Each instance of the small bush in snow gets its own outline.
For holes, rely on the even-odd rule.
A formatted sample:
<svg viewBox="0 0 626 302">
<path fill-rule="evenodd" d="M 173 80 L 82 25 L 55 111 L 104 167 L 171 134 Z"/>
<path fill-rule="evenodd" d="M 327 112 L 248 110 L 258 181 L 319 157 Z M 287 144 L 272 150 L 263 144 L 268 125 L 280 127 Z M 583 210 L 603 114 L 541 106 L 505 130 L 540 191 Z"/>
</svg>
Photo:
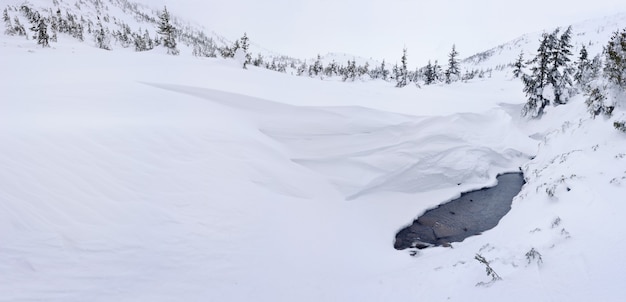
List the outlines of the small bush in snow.
<svg viewBox="0 0 626 302">
<path fill-rule="evenodd" d="M 529 264 L 536 261 L 537 265 L 541 265 L 543 262 L 541 253 L 538 252 L 535 248 L 531 248 L 531 250 L 526 253 L 525 256 Z"/>
<path fill-rule="evenodd" d="M 486 260 L 482 255 L 477 253 L 474 258 L 476 260 L 485 266 L 487 276 L 491 277 L 493 279 L 492 280 L 486 283 L 484 282 L 480 282 L 475 285 L 480 286 L 488 286 L 497 281 L 502 279 L 493 269 L 490 265 L 489 261 Z"/>
<path fill-rule="evenodd" d="M 626 133 L 626 121 L 615 121 L 613 125 L 618 130 Z"/>
</svg>

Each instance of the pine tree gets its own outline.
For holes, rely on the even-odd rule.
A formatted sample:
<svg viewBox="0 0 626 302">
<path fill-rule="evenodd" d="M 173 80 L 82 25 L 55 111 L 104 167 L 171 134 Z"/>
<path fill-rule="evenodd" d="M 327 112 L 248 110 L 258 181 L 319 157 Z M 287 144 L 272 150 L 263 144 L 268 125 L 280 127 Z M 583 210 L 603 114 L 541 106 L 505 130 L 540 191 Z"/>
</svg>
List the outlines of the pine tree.
<svg viewBox="0 0 626 302">
<path fill-rule="evenodd" d="M 301 65 L 297 68 L 296 73 L 297 76 L 301 76 L 304 75 L 305 71 L 307 70 L 307 66 L 306 62 L 303 61 Z"/>
<path fill-rule="evenodd" d="M 98 22 L 97 20 L 96 28 L 94 32 L 94 37 L 96 44 L 97 47 L 101 49 L 110 50 L 109 39 L 108 34 L 106 33 L 104 28 L 101 22 L 99 17 L 97 17 Z"/>
<path fill-rule="evenodd" d="M 578 61 L 576 64 L 576 72 L 574 76 L 574 79 L 579 85 L 584 86 L 589 83 L 590 77 L 591 67 L 591 63 L 588 57 L 588 53 L 585 46 L 583 45 L 580 51 Z"/>
<path fill-rule="evenodd" d="M 21 24 L 18 17 L 16 15 L 14 18 L 14 29 L 16 34 L 20 36 L 25 36 L 28 40 L 28 36 L 26 32 L 26 28 Z"/>
<path fill-rule="evenodd" d="M 338 71 L 338 66 L 337 64 L 334 60 L 325 67 L 327 68 L 324 68 L 324 73 L 327 77 L 331 77 L 337 75 Z"/>
<path fill-rule="evenodd" d="M 523 69 L 525 66 L 523 55 L 523 51 L 519 54 L 518 58 L 514 64 L 514 68 L 513 72 L 514 78 L 520 78 L 523 74 Z"/>
<path fill-rule="evenodd" d="M 408 71 L 407 64 L 407 51 L 406 46 L 403 50 L 403 54 L 401 60 L 401 65 L 398 69 L 397 67 L 396 83 L 397 81 L 396 87 L 400 88 L 406 86 L 407 84 Z"/>
<path fill-rule="evenodd" d="M 570 25 L 563 34 L 559 37 L 553 50 L 552 72 L 550 73 L 553 75 L 550 79 L 550 84 L 552 84 L 554 89 L 554 103 L 558 105 L 567 103 L 569 98 L 570 92 L 573 86 L 572 80 L 572 76 L 574 72 L 570 64 L 571 60 L 570 58 L 572 54 L 571 49 L 572 47 L 571 42 L 572 28 Z M 559 32 L 555 30 L 554 39 L 556 39 L 556 33 Z"/>
<path fill-rule="evenodd" d="M 442 69 L 437 60 L 435 60 L 433 66 L 432 65 L 433 75 L 433 82 L 439 82 L 441 79 Z"/>
<path fill-rule="evenodd" d="M 604 71 L 609 81 L 618 86 L 626 89 L 626 28 L 621 31 L 616 31 L 610 39 L 608 43 L 604 48 L 604 54 L 605 58 Z"/>
<path fill-rule="evenodd" d="M 425 80 L 425 84 L 428 85 L 432 84 L 435 80 L 435 77 L 433 67 L 430 60 L 429 59 L 427 66 L 425 67 L 424 74 Z"/>
<path fill-rule="evenodd" d="M 42 47 L 49 47 L 49 40 L 50 38 L 47 32 L 47 25 L 44 18 L 39 18 L 38 22 L 37 20 L 37 25 L 32 27 L 31 30 L 35 32 L 35 34 L 32 38 L 37 40 L 37 44 L 42 45 Z"/>
<path fill-rule="evenodd" d="M 549 100 L 543 96 L 545 86 L 548 84 L 548 77 L 550 58 L 550 52 L 549 45 L 551 42 L 551 35 L 544 33 L 535 58 L 528 63 L 532 64 L 531 71 L 531 75 L 526 75 L 522 77 L 524 84 L 524 91 L 528 99 L 522 110 L 523 116 L 540 117 L 543 113 L 545 107 L 549 104 Z"/>
<path fill-rule="evenodd" d="M 321 57 L 318 53 L 316 60 L 312 66 L 310 68 L 309 76 L 318 76 L 323 70 L 323 66 L 321 61 Z"/>
<path fill-rule="evenodd" d="M 16 34 L 16 31 L 12 24 L 11 19 L 8 14 L 8 12 L 6 8 L 5 8 L 3 12 L 3 20 L 5 24 L 5 34 L 10 35 L 12 36 Z"/>
<path fill-rule="evenodd" d="M 452 49 L 449 55 L 447 56 L 449 57 L 448 62 L 448 67 L 445 73 L 446 81 L 447 84 L 451 84 L 450 83 L 458 80 L 460 74 L 459 65 L 458 58 L 457 60 L 458 53 L 455 48 L 455 46 L 453 43 Z"/>
<path fill-rule="evenodd" d="M 385 63 L 385 61 L 383 60 L 380 67 L 381 78 L 386 81 L 388 80 L 389 72 L 386 68 Z"/>
<path fill-rule="evenodd" d="M 251 63 L 252 59 L 251 55 L 249 51 L 249 38 L 247 37 L 247 33 L 244 33 L 243 37 L 240 40 L 241 49 L 242 49 L 245 55 L 245 59 L 243 64 L 243 68 L 246 69 L 247 69 L 247 65 Z"/>
<path fill-rule="evenodd" d="M 174 26 L 170 22 L 171 18 L 169 13 L 166 7 L 164 7 L 164 11 L 159 14 L 159 23 L 158 32 L 161 36 L 163 46 L 167 48 L 167 53 L 171 55 L 178 55 L 179 53 L 175 39 L 175 30 Z"/>
<path fill-rule="evenodd" d="M 254 66 L 258 67 L 262 65 L 263 65 L 264 60 L 263 59 L 262 55 L 260 53 L 256 56 L 258 57 L 254 59 L 252 63 Z"/>
</svg>

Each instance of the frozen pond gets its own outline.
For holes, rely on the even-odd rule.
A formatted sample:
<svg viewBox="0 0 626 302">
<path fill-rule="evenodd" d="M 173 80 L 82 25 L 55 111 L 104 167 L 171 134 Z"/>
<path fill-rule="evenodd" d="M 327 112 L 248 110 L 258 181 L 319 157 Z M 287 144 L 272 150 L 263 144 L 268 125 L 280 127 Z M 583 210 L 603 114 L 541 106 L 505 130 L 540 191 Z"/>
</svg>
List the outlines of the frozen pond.
<svg viewBox="0 0 626 302">
<path fill-rule="evenodd" d="M 498 176 L 496 186 L 464 193 L 458 198 L 425 212 L 409 226 L 399 231 L 396 236 L 394 247 L 399 250 L 412 247 L 423 248 L 438 245 L 446 245 L 452 242 L 459 242 L 470 236 L 479 234 L 496 226 L 500 220 L 511 208 L 512 200 L 520 191 L 525 182 L 522 173 L 507 173 Z"/>
</svg>

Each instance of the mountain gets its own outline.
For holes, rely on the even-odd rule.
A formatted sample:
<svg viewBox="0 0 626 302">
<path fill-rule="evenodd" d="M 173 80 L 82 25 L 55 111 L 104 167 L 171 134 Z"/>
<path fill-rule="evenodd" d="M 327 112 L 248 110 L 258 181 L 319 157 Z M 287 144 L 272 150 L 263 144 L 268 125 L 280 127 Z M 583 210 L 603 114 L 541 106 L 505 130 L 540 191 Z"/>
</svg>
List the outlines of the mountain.
<svg viewBox="0 0 626 302">
<path fill-rule="evenodd" d="M 513 63 L 519 54 L 522 52 L 527 59 L 536 54 L 542 34 L 545 32 L 551 33 L 556 28 L 538 32 L 527 34 L 508 42 L 488 50 L 475 54 L 464 59 L 462 61 L 466 68 L 474 67 L 477 68 L 494 68 L 499 65 L 507 65 Z M 585 46 L 591 57 L 601 53 L 605 44 L 609 39 L 613 33 L 622 29 L 626 23 L 626 13 L 619 13 L 602 18 L 583 21 L 575 24 L 571 24 L 574 33 L 572 40 L 574 47 L 573 53 L 577 56 L 582 46 Z M 563 32 L 570 24 L 564 24 L 560 28 Z"/>
<path fill-rule="evenodd" d="M 383 80 L 345 82 L 299 77 L 254 66 L 245 69 L 233 58 L 191 56 L 193 48 L 179 42 L 180 56 L 167 55 L 164 47 L 138 52 L 112 39 L 110 51 L 100 49 L 88 34 L 89 21 L 96 25 L 98 14 L 110 33 L 128 25 L 133 33 L 140 27 L 156 35 L 156 21 L 135 18 L 140 11 L 154 18 L 156 11 L 140 5 L 124 8 L 123 1 L 84 1 L 58 3 L 65 21 L 67 13 L 84 25 L 84 42 L 72 36 L 77 31 L 58 33 L 58 42 L 42 47 L 31 36 L 0 34 L 0 249 L 0 301 L 386 301 L 390 300 L 461 301 L 621 301 L 626 294 L 622 282 L 626 269 L 622 250 L 626 227 L 620 215 L 626 211 L 623 195 L 626 184 L 626 134 L 614 128 L 614 123 L 626 120 L 624 91 L 617 88 L 606 96 L 616 103 L 611 115 L 591 116 L 585 94 L 574 94 L 566 105 L 548 106 L 540 120 L 519 115 L 527 100 L 521 80 L 513 79 L 508 69 L 494 69 L 491 77 L 402 88 Z M 496 176 L 502 173 L 523 171 L 526 183 L 513 201 L 511 209 L 495 228 L 446 247 L 394 250 L 394 235 L 426 211 L 472 190 L 497 185 Z M 514 61 L 520 50 L 502 48 L 476 67 L 485 68 Z M 29 24 L 20 4 L 4 0 L 12 19 Z M 27 4 L 47 17 L 57 14 L 47 1 L 32 1 Z M 599 33 L 577 31 L 597 49 L 608 42 Z M 536 50 L 536 34 L 528 34 L 528 50 Z M 222 48 L 219 38 L 206 31 L 204 35 Z M 494 281 L 485 268 L 494 270 L 503 279 Z M 188 30 L 189 36 L 200 37 L 199 29 Z M 186 24 L 173 11 L 175 24 Z M 593 30 L 604 21 L 589 21 Z"/>
</svg>

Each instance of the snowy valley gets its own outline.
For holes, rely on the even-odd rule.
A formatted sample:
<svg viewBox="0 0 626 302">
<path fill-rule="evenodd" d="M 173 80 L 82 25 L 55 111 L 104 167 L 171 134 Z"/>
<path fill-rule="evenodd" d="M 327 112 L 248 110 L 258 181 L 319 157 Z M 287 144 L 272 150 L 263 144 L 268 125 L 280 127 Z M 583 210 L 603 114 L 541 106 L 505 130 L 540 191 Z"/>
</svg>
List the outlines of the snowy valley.
<svg viewBox="0 0 626 302">
<path fill-rule="evenodd" d="M 296 59 L 250 43 L 250 51 L 232 48 L 235 42 L 173 15 L 178 55 L 169 55 L 163 41 L 149 49 L 136 49 L 138 39 L 122 42 L 125 28 L 129 37 L 162 38 L 158 18 L 161 8 L 119 0 L 27 1 L 1 0 L 14 29 L 17 19 L 29 33 L 0 34 L 0 260 L 0 301 L 551 301 L 621 301 L 625 296 L 626 260 L 621 255 L 626 229 L 620 215 L 626 212 L 626 135 L 617 125 L 626 119 L 626 93 L 604 78 L 591 79 L 585 85 L 602 87 L 605 98 L 595 115 L 590 114 L 589 93 L 574 90 L 566 105 L 547 105 L 538 119 L 521 115 L 528 101 L 523 80 L 514 77 L 514 64 L 521 52 L 527 61 L 536 55 L 543 33 L 533 33 L 460 61 L 460 74 L 448 84 L 442 78 L 426 85 L 425 66 L 413 66 L 404 87 L 398 88 L 398 74 L 388 62 L 389 79 L 374 71 L 384 61 L 340 54 L 321 55 L 322 70 L 311 69 L 317 59 Z M 424 212 L 474 189 L 496 185 L 497 174 L 523 171 L 526 183 L 513 201 L 512 209 L 495 228 L 446 247 L 394 250 L 394 235 Z M 618 14 L 573 25 L 572 62 L 585 44 L 591 58 L 601 53 L 614 33 L 626 27 L 626 14 Z M 49 48 L 39 45 L 26 12 L 19 7 L 25 3 L 45 17 L 62 12 L 58 20 L 76 20 L 74 29 L 57 30 L 57 42 L 49 41 Z M 98 18 L 110 50 L 98 46 Z M 486 274 L 486 267 L 496 271 L 501 281 Z M 346 73 L 351 59 L 356 63 L 352 74 Z M 83 39 L 74 37 L 81 26 Z M 531 75 L 531 63 L 522 72 Z M 335 61 L 338 69 L 326 70 Z"/>
</svg>

